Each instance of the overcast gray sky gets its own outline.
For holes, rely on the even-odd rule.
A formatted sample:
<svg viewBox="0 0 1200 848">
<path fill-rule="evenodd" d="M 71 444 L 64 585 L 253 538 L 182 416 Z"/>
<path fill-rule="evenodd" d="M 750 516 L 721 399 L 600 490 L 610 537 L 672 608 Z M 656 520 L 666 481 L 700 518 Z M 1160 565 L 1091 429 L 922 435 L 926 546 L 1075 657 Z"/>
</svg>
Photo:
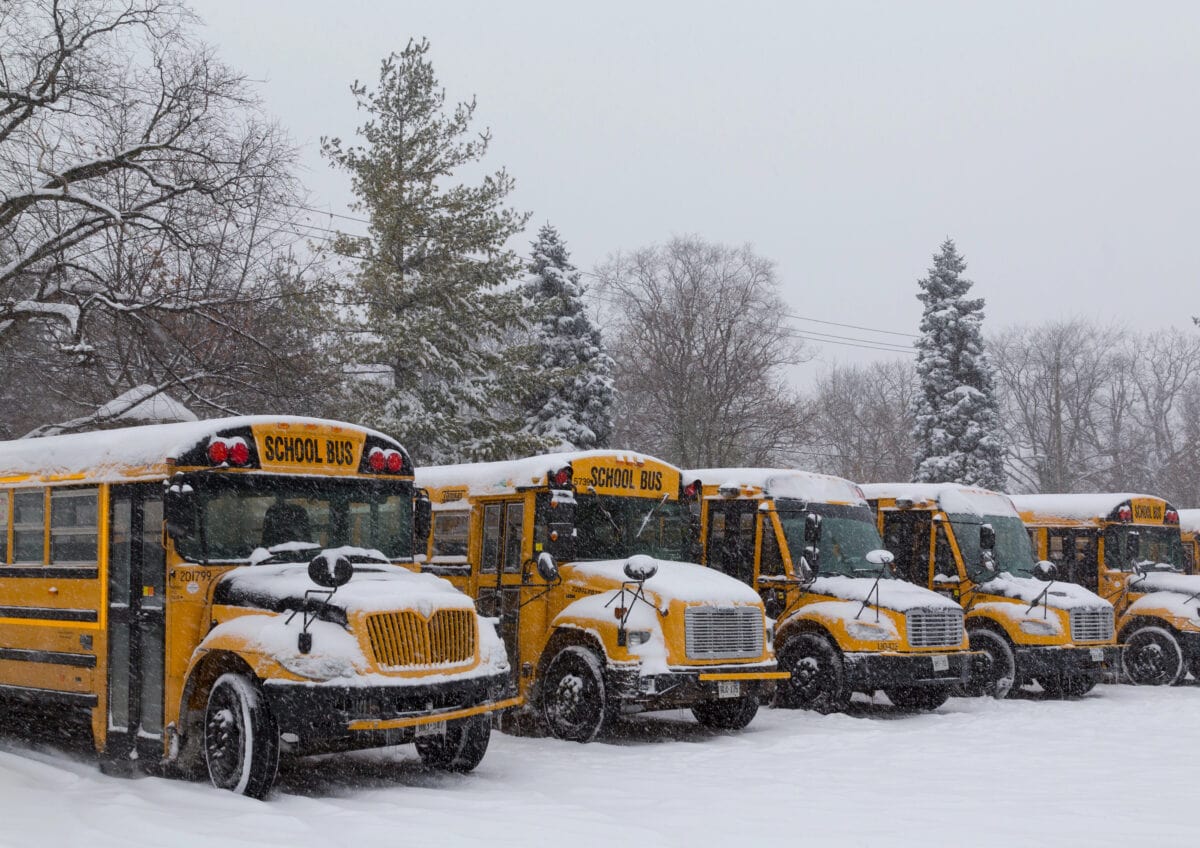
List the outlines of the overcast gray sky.
<svg viewBox="0 0 1200 848">
<path fill-rule="evenodd" d="M 305 180 L 319 206 L 343 213 L 351 199 L 347 178 L 328 169 L 316 151 L 321 134 L 350 137 L 359 121 L 347 86 L 356 79 L 374 83 L 380 58 L 422 35 L 432 40 L 431 58 L 451 100 L 478 97 L 478 124 L 492 129 L 491 167 L 505 166 L 517 180 L 514 206 L 534 213 L 524 251 L 537 225 L 549 220 L 562 231 L 580 268 L 589 269 L 609 255 L 689 232 L 726 243 L 749 242 L 777 263 L 784 296 L 798 316 L 914 333 L 920 314 L 915 285 L 945 235 L 955 238 L 987 308 L 988 328 L 1081 314 L 1145 329 L 1187 325 L 1200 308 L 1196 276 L 1200 214 L 1200 3 L 758 3 L 370 2 L 298 0 L 192 0 L 221 56 L 262 83 L 264 102 L 304 149 Z M 859 361 L 888 355 L 828 344 L 818 350 L 819 361 Z M 908 339 L 797 321 L 797 328 L 902 343 Z"/>
</svg>

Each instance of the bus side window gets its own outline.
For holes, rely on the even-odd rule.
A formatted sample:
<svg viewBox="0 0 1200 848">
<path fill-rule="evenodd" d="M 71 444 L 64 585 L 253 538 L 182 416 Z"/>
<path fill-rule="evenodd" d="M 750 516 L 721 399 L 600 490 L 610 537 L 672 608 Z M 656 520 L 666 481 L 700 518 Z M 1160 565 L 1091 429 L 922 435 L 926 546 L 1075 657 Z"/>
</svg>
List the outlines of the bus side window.
<svg viewBox="0 0 1200 848">
<path fill-rule="evenodd" d="M 0 492 L 0 565 L 4 564 L 8 562 L 8 512 L 9 496 L 8 492 Z"/>
<path fill-rule="evenodd" d="M 490 504 L 484 507 L 483 525 L 483 538 L 480 570 L 485 573 L 495 573 L 499 567 L 500 549 L 501 519 L 502 512 L 500 504 Z"/>
<path fill-rule="evenodd" d="M 45 531 L 44 522 L 45 495 L 43 490 L 15 492 L 13 496 L 13 563 L 41 564 L 45 561 L 44 538 Z"/>
<path fill-rule="evenodd" d="M 439 512 L 434 514 L 434 532 L 433 557 L 466 557 L 468 547 L 468 512 L 461 511 Z"/>
<path fill-rule="evenodd" d="M 506 507 L 504 535 L 504 561 L 503 568 L 505 572 L 513 573 L 521 571 L 524 516 L 524 503 L 508 503 Z"/>
<path fill-rule="evenodd" d="M 782 557 L 774 523 L 771 519 L 770 514 L 760 512 L 762 535 L 760 569 L 760 574 L 766 576 L 780 576 L 784 573 Z"/>
<path fill-rule="evenodd" d="M 93 563 L 97 561 L 98 540 L 97 489 L 52 489 L 51 496 L 50 563 Z"/>
</svg>

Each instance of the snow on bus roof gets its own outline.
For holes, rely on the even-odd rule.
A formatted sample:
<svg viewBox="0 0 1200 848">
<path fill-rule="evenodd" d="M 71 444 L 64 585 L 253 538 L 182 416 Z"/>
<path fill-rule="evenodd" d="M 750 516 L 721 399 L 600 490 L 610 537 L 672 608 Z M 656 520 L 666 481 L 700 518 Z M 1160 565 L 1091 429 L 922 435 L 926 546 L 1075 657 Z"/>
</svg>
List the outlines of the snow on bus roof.
<svg viewBox="0 0 1200 848">
<path fill-rule="evenodd" d="M 525 487 L 545 484 L 547 472 L 581 459 L 611 457 L 620 461 L 641 464 L 649 461 L 673 468 L 669 463 L 651 456 L 631 451 L 609 450 L 588 450 L 545 454 L 514 460 L 434 466 L 417 466 L 416 471 L 416 486 L 423 488 L 466 487 L 470 495 L 477 496 L 508 494 Z"/>
<path fill-rule="evenodd" d="M 844 478 L 795 469 L 742 467 L 738 468 L 691 469 L 684 472 L 685 480 L 700 479 L 704 484 L 721 486 L 730 485 L 757 487 L 773 497 L 788 498 L 820 503 L 846 503 L 866 505 L 861 489 L 853 482 Z"/>
<path fill-rule="evenodd" d="M 128 479 L 122 470 L 163 464 L 167 458 L 174 458 L 200 441 L 222 431 L 261 424 L 317 425 L 351 427 L 393 441 L 384 434 L 344 422 L 296 416 L 255 415 L 230 417 L 198 421 L 149 425 L 7 441 L 0 441 L 0 477 L 19 476 L 55 476 L 87 472 L 90 480 Z"/>
<path fill-rule="evenodd" d="M 1154 496 L 1135 493 L 1057 493 L 1051 494 L 1016 495 L 1012 498 L 1019 511 L 1033 513 L 1040 517 L 1052 517 L 1082 521 L 1099 519 L 1107 516 L 1120 504 L 1134 498 L 1149 498 Z"/>
<path fill-rule="evenodd" d="M 1017 516 L 1017 511 L 1008 495 L 1000 492 L 953 483 L 877 483 L 860 485 L 869 500 L 884 498 L 906 498 L 915 502 L 926 501 L 936 501 L 942 510 L 948 513 L 996 516 Z"/>
<path fill-rule="evenodd" d="M 1183 532 L 1200 533 L 1200 509 L 1183 509 L 1178 510 L 1180 527 Z"/>
</svg>

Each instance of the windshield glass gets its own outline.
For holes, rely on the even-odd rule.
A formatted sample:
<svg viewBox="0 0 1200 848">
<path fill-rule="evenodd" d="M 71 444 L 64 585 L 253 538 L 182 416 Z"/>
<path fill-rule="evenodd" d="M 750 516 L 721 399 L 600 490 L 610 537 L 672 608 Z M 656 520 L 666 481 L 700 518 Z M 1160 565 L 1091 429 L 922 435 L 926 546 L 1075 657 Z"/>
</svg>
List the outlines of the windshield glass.
<svg viewBox="0 0 1200 848">
<path fill-rule="evenodd" d="M 1130 533 L 1135 530 L 1138 534 L 1138 548 L 1136 562 L 1147 569 L 1184 572 L 1185 557 L 1179 527 L 1157 526 L 1116 525 L 1105 529 L 1105 564 L 1108 569 L 1132 572 L 1131 553 L 1128 547 Z"/>
<path fill-rule="evenodd" d="M 1034 560 L 1028 534 L 1020 517 L 949 513 L 951 525 L 969 577 L 977 573 L 982 557 L 980 545 L 980 527 L 984 524 L 990 524 L 995 531 L 996 543 L 994 554 L 998 571 L 1024 576 L 1032 575 Z"/>
<path fill-rule="evenodd" d="M 236 562 L 248 560 L 252 550 L 292 542 L 306 542 L 326 548 L 348 545 L 379 550 L 390 559 L 412 559 L 412 487 L 408 481 L 378 480 L 370 481 L 273 475 L 204 475 L 188 480 L 197 492 L 196 532 L 177 543 L 180 555 L 194 561 Z"/>
<path fill-rule="evenodd" d="M 684 523 L 679 501 L 670 500 L 577 494 L 575 515 L 576 537 L 575 557 L 580 560 L 622 559 L 635 554 L 645 554 L 664 559 L 679 560 L 683 558 Z"/>
<path fill-rule="evenodd" d="M 804 531 L 807 512 L 817 513 L 823 519 L 820 543 L 819 573 L 823 575 L 838 575 L 854 577 L 874 577 L 881 572 L 880 566 L 869 563 L 865 557 L 868 552 L 883 548 L 872 513 L 868 507 L 814 503 L 804 506 L 802 502 L 788 499 L 777 499 L 776 508 L 784 533 L 793 564 L 798 562 L 805 546 Z M 894 577 L 890 569 L 883 569 L 883 578 Z"/>
</svg>

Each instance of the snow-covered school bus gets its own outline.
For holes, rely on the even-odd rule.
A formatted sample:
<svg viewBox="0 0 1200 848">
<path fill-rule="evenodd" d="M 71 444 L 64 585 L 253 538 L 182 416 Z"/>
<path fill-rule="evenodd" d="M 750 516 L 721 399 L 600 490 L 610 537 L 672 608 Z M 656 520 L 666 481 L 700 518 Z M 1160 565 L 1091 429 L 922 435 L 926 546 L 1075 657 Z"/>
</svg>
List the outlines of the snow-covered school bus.
<svg viewBox="0 0 1200 848">
<path fill-rule="evenodd" d="M 446 582 L 400 565 L 412 561 L 414 501 L 411 459 L 399 444 L 382 434 L 338 422 L 289 417 L 242 417 L 0 442 L 0 698 L 82 715 L 104 767 L 207 776 L 218 787 L 261 798 L 273 784 L 281 754 L 322 753 L 414 741 L 426 763 L 451 770 L 470 770 L 482 759 L 490 734 L 489 712 L 515 703 L 503 646 L 493 626 L 480 621 L 469 599 Z"/>
<path fill-rule="evenodd" d="M 944 703 L 954 688 L 968 684 L 974 656 L 986 661 L 983 654 L 969 654 L 961 605 L 937 593 L 896 578 L 890 553 L 883 549 L 873 515 L 859 487 L 845 479 L 795 470 L 760 468 L 690 469 L 683 475 L 703 492 L 699 504 L 705 564 L 753 586 L 762 595 L 768 614 L 776 620 L 775 647 L 781 668 L 792 675 L 777 687 L 777 704 L 828 712 L 843 709 L 854 692 L 884 691 L 895 706 L 907 709 L 933 709 Z"/>
<path fill-rule="evenodd" d="M 1178 509 L 1181 534 L 1183 540 L 1187 574 L 1200 574 L 1200 509 Z"/>
<path fill-rule="evenodd" d="M 520 691 L 529 707 L 524 714 L 561 739 L 588 742 L 624 712 L 682 707 L 690 708 L 699 722 L 714 728 L 739 729 L 752 721 L 762 696 L 785 674 L 777 671 L 770 626 L 758 595 L 741 582 L 684 560 L 689 548 L 689 512 L 683 504 L 680 469 L 651 457 L 629 452 L 593 451 L 538 456 L 517 461 L 420 468 L 416 480 L 432 501 L 433 524 L 426 569 L 445 575 L 476 598 L 481 614 L 498 617 Z"/>
<path fill-rule="evenodd" d="M 986 652 L 991 660 L 989 673 L 973 681 L 967 692 L 1004 697 L 1016 688 L 1035 681 L 1047 692 L 1059 696 L 1080 696 L 1091 690 L 1107 671 L 1119 668 L 1120 652 L 1114 638 L 1114 610 L 1112 604 L 1086 588 L 1057 580 L 1054 564 L 1035 561 L 1025 528 L 1009 497 L 998 492 L 952 484 L 883 484 L 863 484 L 863 491 L 874 509 L 885 546 L 895 555 L 900 574 L 913 583 L 945 593 L 962 604 L 971 650 Z"/>
<path fill-rule="evenodd" d="M 1117 631 L 1124 648 L 1123 667 L 1127 680 L 1141 685 L 1165 685 L 1181 681 L 1189 671 L 1200 678 L 1200 576 L 1187 573 L 1187 563 L 1178 510 L 1161 498 L 1131 493 L 1102 493 L 1098 494 L 1050 494 L 1017 496 L 1013 498 L 1042 556 L 1056 562 L 1070 580 L 1094 590 L 1113 601 L 1118 614 Z"/>
</svg>

